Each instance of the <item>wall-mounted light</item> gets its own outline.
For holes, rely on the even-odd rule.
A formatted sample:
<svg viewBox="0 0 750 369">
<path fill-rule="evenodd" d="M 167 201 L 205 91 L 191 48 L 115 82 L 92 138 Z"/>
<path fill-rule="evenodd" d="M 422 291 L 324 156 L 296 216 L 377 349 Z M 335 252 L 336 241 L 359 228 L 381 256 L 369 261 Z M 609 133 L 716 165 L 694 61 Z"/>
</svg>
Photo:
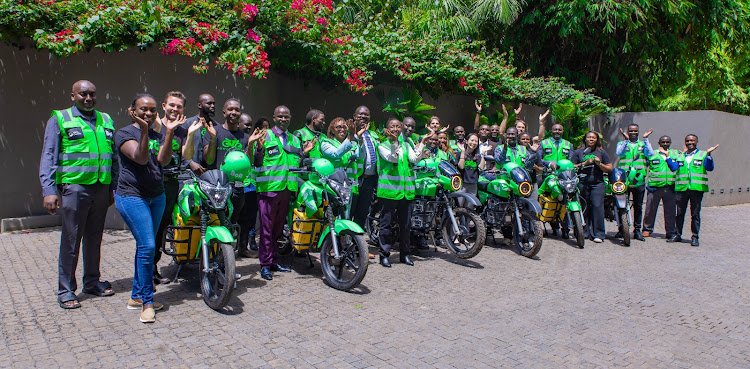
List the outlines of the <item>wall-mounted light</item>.
<svg viewBox="0 0 750 369">
<path fill-rule="evenodd" d="M 711 195 L 715 194 L 715 190 L 713 189 L 711 189 L 710 192 Z"/>
<path fill-rule="evenodd" d="M 722 194 L 724 194 L 724 189 L 721 189 L 720 192 Z"/>
</svg>

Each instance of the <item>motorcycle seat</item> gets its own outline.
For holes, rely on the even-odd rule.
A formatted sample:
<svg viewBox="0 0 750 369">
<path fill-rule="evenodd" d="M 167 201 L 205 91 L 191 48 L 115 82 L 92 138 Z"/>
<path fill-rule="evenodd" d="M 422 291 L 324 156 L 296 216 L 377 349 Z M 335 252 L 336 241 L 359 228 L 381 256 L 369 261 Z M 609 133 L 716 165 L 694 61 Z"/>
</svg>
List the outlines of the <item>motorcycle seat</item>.
<svg viewBox="0 0 750 369">
<path fill-rule="evenodd" d="M 479 190 L 486 191 L 487 191 L 488 185 L 490 182 L 479 181 L 477 185 Z"/>
</svg>

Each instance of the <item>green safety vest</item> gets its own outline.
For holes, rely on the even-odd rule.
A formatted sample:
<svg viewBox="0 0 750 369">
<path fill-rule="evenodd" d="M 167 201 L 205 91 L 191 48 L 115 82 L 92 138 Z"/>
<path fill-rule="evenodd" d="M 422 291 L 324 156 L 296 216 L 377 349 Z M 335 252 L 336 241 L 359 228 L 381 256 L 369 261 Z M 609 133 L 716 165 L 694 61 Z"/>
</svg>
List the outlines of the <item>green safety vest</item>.
<svg viewBox="0 0 750 369">
<path fill-rule="evenodd" d="M 571 143 L 567 140 L 561 139 L 558 147 L 555 147 L 555 140 L 552 138 L 547 138 L 541 142 L 543 157 L 543 161 L 551 161 L 556 163 L 560 160 L 564 159 L 568 159 L 568 155 L 572 149 Z"/>
<path fill-rule="evenodd" d="M 416 186 L 415 183 L 415 177 L 408 160 L 408 145 L 400 135 L 399 140 L 402 151 L 400 161 L 405 161 L 406 165 L 401 167 L 396 163 L 392 163 L 379 156 L 377 162 L 379 178 L 378 179 L 376 195 L 381 198 L 396 200 L 405 199 L 410 200 L 414 199 Z"/>
<path fill-rule="evenodd" d="M 686 155 L 683 153 L 679 155 L 676 161 L 679 165 L 676 175 L 676 191 L 683 191 L 692 190 L 706 192 L 709 190 L 708 183 L 708 175 L 703 163 L 703 162 L 707 155 L 705 151 L 698 150 L 692 157 L 691 162 L 686 162 Z"/>
<path fill-rule="evenodd" d="M 524 146 L 516 145 L 516 151 L 517 155 L 513 155 L 513 153 L 510 147 L 506 147 L 505 145 L 501 145 L 496 148 L 505 149 L 506 151 L 506 162 L 512 162 L 524 168 L 526 159 L 528 156 L 528 152 Z M 506 163 L 497 163 L 498 166 L 502 167 Z"/>
<path fill-rule="evenodd" d="M 244 179 L 243 184 L 244 187 L 256 186 L 256 181 L 255 179 L 256 175 L 256 171 L 254 170 L 250 170 L 247 177 Z M 249 151 L 249 153 L 248 157 L 252 160 L 256 143 L 252 142 L 252 147 Z"/>
<path fill-rule="evenodd" d="M 95 131 L 81 117 L 73 117 L 72 108 L 52 113 L 58 118 L 61 141 L 57 160 L 56 183 L 81 184 L 93 184 L 98 182 L 105 184 L 111 184 L 111 167 L 114 154 L 112 148 L 114 141 L 114 128 L 112 120 L 108 114 L 95 111 L 96 117 Z"/>
<path fill-rule="evenodd" d="M 322 157 L 321 150 L 320 151 L 321 138 L 320 134 L 316 134 L 306 126 L 294 132 L 294 135 L 300 139 L 303 144 L 316 138 L 318 138 L 314 148 L 308 153 L 307 157 L 312 158 L 318 158 Z"/>
<path fill-rule="evenodd" d="M 360 167 L 359 160 L 352 160 L 352 157 L 355 153 L 357 146 L 353 146 L 351 150 L 345 153 L 344 155 L 337 159 L 326 157 L 323 153 L 323 157 L 331 162 L 335 168 L 344 168 L 348 178 L 354 181 L 351 193 L 358 194 L 358 189 L 359 167 Z M 341 144 L 338 140 L 334 139 L 323 138 L 323 140 L 327 142 L 337 149 Z"/>
<path fill-rule="evenodd" d="M 619 159 L 618 168 L 626 169 L 631 168 L 637 172 L 642 174 L 642 178 L 645 178 L 647 166 L 647 158 L 644 153 L 645 142 L 642 140 L 638 140 L 635 144 L 627 140 L 627 150 L 624 157 Z"/>
<path fill-rule="evenodd" d="M 676 176 L 675 173 L 670 170 L 665 159 L 657 152 L 649 158 L 648 165 L 649 175 L 647 185 L 653 187 L 662 187 L 674 185 Z M 679 153 L 675 150 L 669 150 L 668 157 L 674 160 L 677 160 Z"/>
<path fill-rule="evenodd" d="M 264 153 L 263 162 L 261 167 L 256 168 L 256 179 L 257 192 L 277 192 L 287 189 L 293 192 L 298 191 L 298 176 L 289 170 L 299 168 L 299 155 L 287 153 L 284 149 L 281 139 L 274 134 L 272 130 L 268 129 L 266 135 L 264 146 Z M 292 134 L 287 133 L 287 146 L 302 152 L 299 139 Z"/>
</svg>

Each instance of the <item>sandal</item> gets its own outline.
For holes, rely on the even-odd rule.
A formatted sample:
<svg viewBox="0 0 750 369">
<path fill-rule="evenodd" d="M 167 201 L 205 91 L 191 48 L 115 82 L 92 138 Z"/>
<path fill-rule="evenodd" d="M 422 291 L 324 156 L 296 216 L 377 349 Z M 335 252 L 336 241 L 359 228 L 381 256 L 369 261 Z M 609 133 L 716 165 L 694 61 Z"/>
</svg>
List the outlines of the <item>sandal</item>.
<svg viewBox="0 0 750 369">
<path fill-rule="evenodd" d="M 101 297 L 114 295 L 115 293 L 111 285 L 108 281 L 100 281 L 92 288 L 85 288 L 81 291 L 84 293 L 99 296 Z"/>
<path fill-rule="evenodd" d="M 77 299 L 73 299 L 65 301 L 62 301 L 59 297 L 57 300 L 60 307 L 64 309 L 74 309 L 82 307 Z M 71 304 L 67 304 L 71 302 L 74 302 Z"/>
</svg>

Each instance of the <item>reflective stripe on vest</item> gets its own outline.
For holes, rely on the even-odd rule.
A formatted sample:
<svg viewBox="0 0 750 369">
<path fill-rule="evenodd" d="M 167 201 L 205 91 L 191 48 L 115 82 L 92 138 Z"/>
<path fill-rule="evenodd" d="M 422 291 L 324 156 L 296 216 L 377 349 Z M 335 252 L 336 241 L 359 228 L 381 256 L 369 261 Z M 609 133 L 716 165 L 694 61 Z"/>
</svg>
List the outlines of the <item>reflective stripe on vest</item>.
<svg viewBox="0 0 750 369">
<path fill-rule="evenodd" d="M 626 143 L 627 149 L 625 157 L 620 158 L 618 165 L 618 168 L 626 169 L 630 167 L 635 170 L 642 173 L 644 178 L 646 177 L 647 159 L 643 151 L 645 146 L 645 141 L 640 140 L 635 143 L 629 141 Z"/>
<path fill-rule="evenodd" d="M 319 138 L 313 149 L 308 153 L 307 157 L 312 158 L 318 158 L 322 157 L 321 148 L 320 150 L 321 140 L 321 136 L 316 134 L 306 126 L 294 132 L 294 135 L 299 137 L 302 146 L 303 144 L 316 138 Z"/>
<path fill-rule="evenodd" d="M 281 139 L 276 136 L 271 129 L 267 131 L 263 149 L 264 153 L 262 166 L 257 168 L 255 179 L 257 192 L 277 192 L 287 189 L 293 192 L 297 191 L 299 185 L 298 180 L 298 176 L 294 173 L 290 172 L 290 169 L 294 169 L 299 167 L 299 157 L 293 154 L 289 154 L 284 150 Z M 287 145 L 300 150 L 300 140 L 294 135 L 287 133 Z"/>
<path fill-rule="evenodd" d="M 95 111 L 96 117 L 95 130 L 80 117 L 73 117 L 72 108 L 60 111 L 55 111 L 54 114 L 57 118 L 60 131 L 60 146 L 57 160 L 56 183 L 83 184 L 93 184 L 98 182 L 108 185 L 111 181 L 111 168 L 114 155 L 112 147 L 114 143 L 114 126 L 109 115 Z"/>
<path fill-rule="evenodd" d="M 653 187 L 664 187 L 675 183 L 676 174 L 670 170 L 665 160 L 660 153 L 656 152 L 648 161 L 649 175 L 647 185 Z M 674 150 L 670 150 L 668 157 L 674 160 L 677 160 L 678 153 Z"/>
<path fill-rule="evenodd" d="M 377 196 L 381 198 L 396 200 L 405 199 L 410 200 L 414 199 L 416 187 L 415 183 L 416 179 L 411 169 L 406 173 L 400 173 L 398 164 L 389 162 L 378 156 L 378 168 L 379 174 L 377 186 Z M 408 149 L 407 145 L 401 144 L 401 156 L 400 160 L 408 160 Z"/>
<path fill-rule="evenodd" d="M 703 164 L 706 157 L 705 151 L 697 151 L 692 157 L 690 162 L 686 162 L 686 156 L 684 153 L 679 155 L 678 162 L 680 165 L 676 176 L 675 191 L 684 191 L 691 190 L 705 192 L 709 191 L 708 180 L 708 174 Z"/>
</svg>

